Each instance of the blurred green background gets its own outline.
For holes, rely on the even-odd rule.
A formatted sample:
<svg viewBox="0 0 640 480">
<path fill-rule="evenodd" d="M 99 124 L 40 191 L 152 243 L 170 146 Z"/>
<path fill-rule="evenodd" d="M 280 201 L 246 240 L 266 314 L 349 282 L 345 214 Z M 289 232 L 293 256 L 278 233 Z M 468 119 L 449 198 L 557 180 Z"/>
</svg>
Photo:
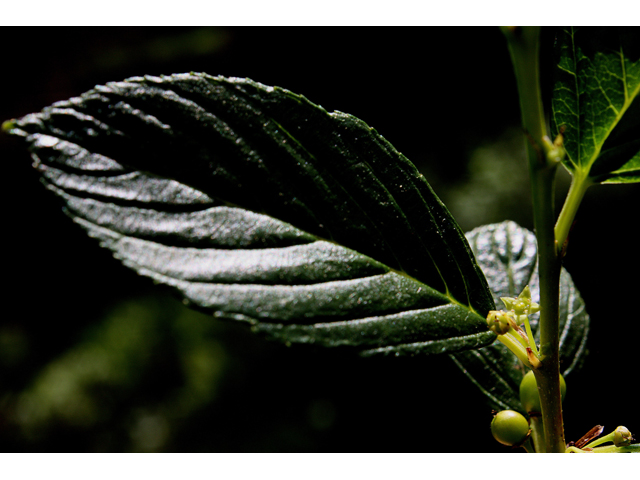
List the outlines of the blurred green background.
<svg viewBox="0 0 640 480">
<path fill-rule="evenodd" d="M 494 442 L 489 431 L 491 414 L 480 393 L 447 358 L 359 358 L 339 352 L 264 342 L 240 325 L 218 321 L 185 307 L 169 293 L 120 265 L 62 214 L 61 203 L 42 187 L 25 151 L 11 138 L 0 136 L 4 186 L 5 313 L 0 321 L 0 450 L 10 452 L 319 451 L 502 452 L 510 450 Z M 300 93 L 329 110 L 342 110 L 365 120 L 416 164 L 465 230 L 510 218 L 531 230 L 530 203 L 515 84 L 505 43 L 497 28 L 352 29 L 304 28 L 59 28 L 5 30 L 0 120 L 21 116 L 109 81 L 136 75 L 202 71 L 215 75 L 246 77 Z M 629 366 L 638 360 L 639 315 L 632 307 L 638 292 L 638 213 L 640 189 L 636 186 L 599 186 L 589 191 L 579 213 L 565 265 L 585 299 L 593 322 L 585 368 L 567 378 L 566 427 L 568 440 L 575 440 L 597 423 L 612 429 L 623 423 L 638 434 L 640 427 Z M 558 179 L 559 204 L 564 197 L 568 175 Z M 548 80 L 551 64 L 543 62 L 543 77 Z M 553 32 L 545 31 L 547 45 L 553 42 Z"/>
</svg>

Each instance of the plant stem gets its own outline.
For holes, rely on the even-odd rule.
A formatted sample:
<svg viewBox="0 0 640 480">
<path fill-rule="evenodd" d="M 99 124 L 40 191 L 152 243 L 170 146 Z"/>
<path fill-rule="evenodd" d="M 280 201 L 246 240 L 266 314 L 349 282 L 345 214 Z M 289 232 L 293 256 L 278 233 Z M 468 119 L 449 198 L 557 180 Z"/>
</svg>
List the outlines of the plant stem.
<svg viewBox="0 0 640 480">
<path fill-rule="evenodd" d="M 603 444 L 609 442 L 613 442 L 614 440 L 615 433 L 611 431 L 611 433 L 607 435 L 593 441 L 586 445 L 585 448 L 592 448 Z"/>
<path fill-rule="evenodd" d="M 577 448 L 573 446 L 569 447 L 568 447 L 565 453 L 589 453 L 585 451 Z"/>
<path fill-rule="evenodd" d="M 554 185 L 557 163 L 548 160 L 545 155 L 542 140 L 546 135 L 546 124 L 543 111 L 539 77 L 539 27 L 523 27 L 516 29 L 504 29 L 515 71 L 519 94 L 523 126 L 528 139 L 526 144 L 532 193 L 534 221 L 538 245 L 538 264 L 540 283 L 540 366 L 533 369 L 540 394 L 546 451 L 562 453 L 566 450 L 563 425 L 559 375 L 559 280 L 561 264 L 554 232 Z"/>
<path fill-rule="evenodd" d="M 531 441 L 531 438 L 528 438 L 524 444 L 523 443 L 522 448 L 524 448 L 527 453 L 535 453 L 535 449 L 534 445 Z"/>
<path fill-rule="evenodd" d="M 529 345 L 535 355 L 538 356 L 539 354 L 536 344 L 535 338 L 532 332 L 532 331 L 528 317 L 528 315 L 524 315 L 524 322 L 526 331 L 529 341 Z"/>
<path fill-rule="evenodd" d="M 539 64 L 538 60 L 540 27 L 502 27 L 503 32 L 506 36 L 517 81 L 523 126 L 532 137 L 539 140 L 542 146 L 541 139 L 546 136 L 546 124 L 542 104 L 539 77 Z"/>
<path fill-rule="evenodd" d="M 536 452 L 542 452 L 545 448 L 545 444 L 544 429 L 542 423 L 542 419 L 537 416 L 532 416 L 531 419 L 530 424 L 532 431 L 531 437 L 533 441 L 535 448 Z"/>
<path fill-rule="evenodd" d="M 525 347 L 517 340 L 512 336 L 508 334 L 503 335 L 498 335 L 498 340 L 502 343 L 513 353 L 527 366 L 530 368 L 533 368 L 529 361 Z"/>
<path fill-rule="evenodd" d="M 640 444 L 632 444 L 632 445 L 620 447 L 616 447 L 612 445 L 602 447 L 598 447 L 593 450 L 594 453 L 640 453 Z"/>
<path fill-rule="evenodd" d="M 566 449 L 563 426 L 559 374 L 559 281 L 561 265 L 554 234 L 553 209 L 553 179 L 555 175 L 555 168 L 542 167 L 534 160 L 535 165 L 530 168 L 534 210 L 534 220 L 538 245 L 538 264 L 540 283 L 540 367 L 533 370 L 539 388 L 547 452 L 563 453 Z"/>
</svg>

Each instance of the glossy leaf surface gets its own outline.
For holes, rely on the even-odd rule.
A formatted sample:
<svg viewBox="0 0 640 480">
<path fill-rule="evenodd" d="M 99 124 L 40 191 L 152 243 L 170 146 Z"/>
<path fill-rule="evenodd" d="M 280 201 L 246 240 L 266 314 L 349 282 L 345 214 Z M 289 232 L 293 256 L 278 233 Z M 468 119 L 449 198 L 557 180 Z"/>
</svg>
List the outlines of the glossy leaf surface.
<svg viewBox="0 0 640 480">
<path fill-rule="evenodd" d="M 516 297 L 526 285 L 530 286 L 533 301 L 539 302 L 539 280 L 537 270 L 537 247 L 535 234 L 510 221 L 478 227 L 467 234 L 470 243 L 491 287 L 498 310 L 505 308 L 500 297 Z M 521 362 L 499 341 L 492 345 L 478 350 L 452 354 L 454 361 L 487 397 L 492 407 L 499 410 L 510 409 L 523 412 L 519 398 L 519 385 L 526 372 Z M 568 272 L 562 268 L 560 283 L 560 352 L 561 372 L 565 377 L 580 366 L 586 354 L 586 342 L 589 329 L 589 318 L 583 301 Z M 530 316 L 532 331 L 539 342 L 538 320 L 539 313 Z"/>
<path fill-rule="evenodd" d="M 67 213 L 128 267 L 174 289 L 192 306 L 212 312 L 217 317 L 246 321 L 255 330 L 282 341 L 353 347 L 364 354 L 442 353 L 485 346 L 495 339 L 483 319 L 494 304 L 485 280 L 458 225 L 415 167 L 363 121 L 339 112 L 331 113 L 291 92 L 245 80 L 184 73 L 167 77 L 138 77 L 105 85 L 8 124 L 7 129 L 27 142 L 46 185 L 64 200 Z"/>
<path fill-rule="evenodd" d="M 631 183 L 640 181 L 640 101 L 638 97 L 640 90 L 640 32 L 633 28 L 591 28 L 570 27 L 559 29 L 556 41 L 556 60 L 557 64 L 552 103 L 552 129 L 556 134 L 564 127 L 564 142 L 567 153 L 564 163 L 567 168 L 576 174 L 589 176 L 597 182 L 610 183 Z"/>
</svg>

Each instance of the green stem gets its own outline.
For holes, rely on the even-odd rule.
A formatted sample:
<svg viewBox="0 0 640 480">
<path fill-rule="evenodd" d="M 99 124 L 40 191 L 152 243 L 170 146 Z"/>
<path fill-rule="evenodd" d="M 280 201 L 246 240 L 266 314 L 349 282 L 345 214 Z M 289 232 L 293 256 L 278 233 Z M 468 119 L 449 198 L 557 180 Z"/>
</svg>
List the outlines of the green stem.
<svg viewBox="0 0 640 480">
<path fill-rule="evenodd" d="M 529 341 L 529 345 L 535 355 L 538 356 L 539 354 L 536 344 L 535 338 L 532 332 L 532 331 L 528 317 L 528 315 L 523 315 L 524 317 L 524 322 L 526 331 Z"/>
<path fill-rule="evenodd" d="M 533 440 L 536 452 L 541 452 L 545 450 L 545 445 L 544 428 L 542 424 L 542 419 L 537 416 L 532 416 L 531 419 L 530 424 L 532 431 L 531 437 Z"/>
<path fill-rule="evenodd" d="M 526 144 L 532 192 L 534 220 L 538 245 L 538 263 L 540 282 L 540 366 L 533 369 L 540 393 L 543 423 L 545 435 L 546 451 L 562 453 L 566 450 L 563 425 L 559 376 L 559 278 L 561 265 L 554 234 L 554 185 L 557 163 L 546 158 L 543 146 L 543 138 L 547 135 L 546 126 L 542 105 L 539 77 L 539 27 L 524 27 L 516 30 L 504 29 L 514 67 L 519 93 L 523 126 L 528 138 Z"/>
<path fill-rule="evenodd" d="M 531 438 L 530 436 L 522 446 L 522 448 L 524 448 L 527 453 L 535 453 L 535 448 L 532 442 L 531 443 Z"/>
<path fill-rule="evenodd" d="M 589 453 L 585 451 L 577 448 L 573 446 L 567 448 L 565 453 Z"/>
<path fill-rule="evenodd" d="M 609 442 L 613 442 L 614 440 L 615 432 L 611 432 L 611 433 L 607 435 L 593 441 L 586 445 L 584 448 L 592 448 L 603 444 Z"/>
<path fill-rule="evenodd" d="M 593 183 L 588 176 L 577 172 L 572 178 L 571 185 L 561 212 L 558 218 L 555 228 L 555 237 L 559 248 L 562 249 L 564 244 L 567 239 L 578 209 L 586 191 Z"/>
<path fill-rule="evenodd" d="M 520 341 L 513 336 L 509 334 L 505 334 L 503 335 L 498 335 L 498 340 L 502 343 L 513 353 L 527 366 L 530 368 L 534 368 L 530 364 L 527 353 L 525 348 Z"/>
<path fill-rule="evenodd" d="M 595 453 L 640 453 L 640 444 L 631 444 L 633 445 L 618 447 L 612 445 L 601 447 L 594 448 L 593 451 Z"/>
<path fill-rule="evenodd" d="M 556 169 L 534 167 L 530 171 L 532 182 L 535 227 L 538 243 L 538 264 L 540 283 L 540 358 L 541 366 L 534 371 L 540 395 L 546 443 L 546 451 L 561 453 L 566 449 L 564 437 L 559 375 L 559 283 L 561 265 L 554 234 L 553 209 L 553 177 Z"/>
<path fill-rule="evenodd" d="M 534 139 L 539 139 L 542 146 L 542 138 L 547 135 L 542 104 L 539 76 L 539 43 L 540 27 L 503 27 L 502 29 L 507 39 L 517 81 L 523 126 Z"/>
</svg>

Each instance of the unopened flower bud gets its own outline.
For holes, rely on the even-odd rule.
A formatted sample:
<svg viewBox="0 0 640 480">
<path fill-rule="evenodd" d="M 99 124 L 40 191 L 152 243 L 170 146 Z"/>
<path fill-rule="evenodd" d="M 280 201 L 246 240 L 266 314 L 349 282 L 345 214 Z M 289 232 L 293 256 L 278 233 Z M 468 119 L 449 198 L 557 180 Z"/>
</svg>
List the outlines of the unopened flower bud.
<svg viewBox="0 0 640 480">
<path fill-rule="evenodd" d="M 626 427 L 622 426 L 618 426 L 614 432 L 614 439 L 613 441 L 615 446 L 617 447 L 630 445 L 632 440 L 632 435 L 630 431 Z"/>
<path fill-rule="evenodd" d="M 507 333 L 511 328 L 509 315 L 505 312 L 501 311 L 490 311 L 487 317 L 487 322 L 489 329 L 498 335 L 503 335 Z"/>
<path fill-rule="evenodd" d="M 523 290 L 518 297 L 502 297 L 501 299 L 508 310 L 512 310 L 517 315 L 529 315 L 538 312 L 540 309 L 540 305 L 532 301 L 530 289 L 528 284 Z"/>
<path fill-rule="evenodd" d="M 563 146 L 563 136 L 561 131 L 552 143 L 548 136 L 544 136 L 542 140 L 543 145 L 548 161 L 552 163 L 558 163 L 562 161 L 566 153 L 566 151 Z"/>
</svg>

